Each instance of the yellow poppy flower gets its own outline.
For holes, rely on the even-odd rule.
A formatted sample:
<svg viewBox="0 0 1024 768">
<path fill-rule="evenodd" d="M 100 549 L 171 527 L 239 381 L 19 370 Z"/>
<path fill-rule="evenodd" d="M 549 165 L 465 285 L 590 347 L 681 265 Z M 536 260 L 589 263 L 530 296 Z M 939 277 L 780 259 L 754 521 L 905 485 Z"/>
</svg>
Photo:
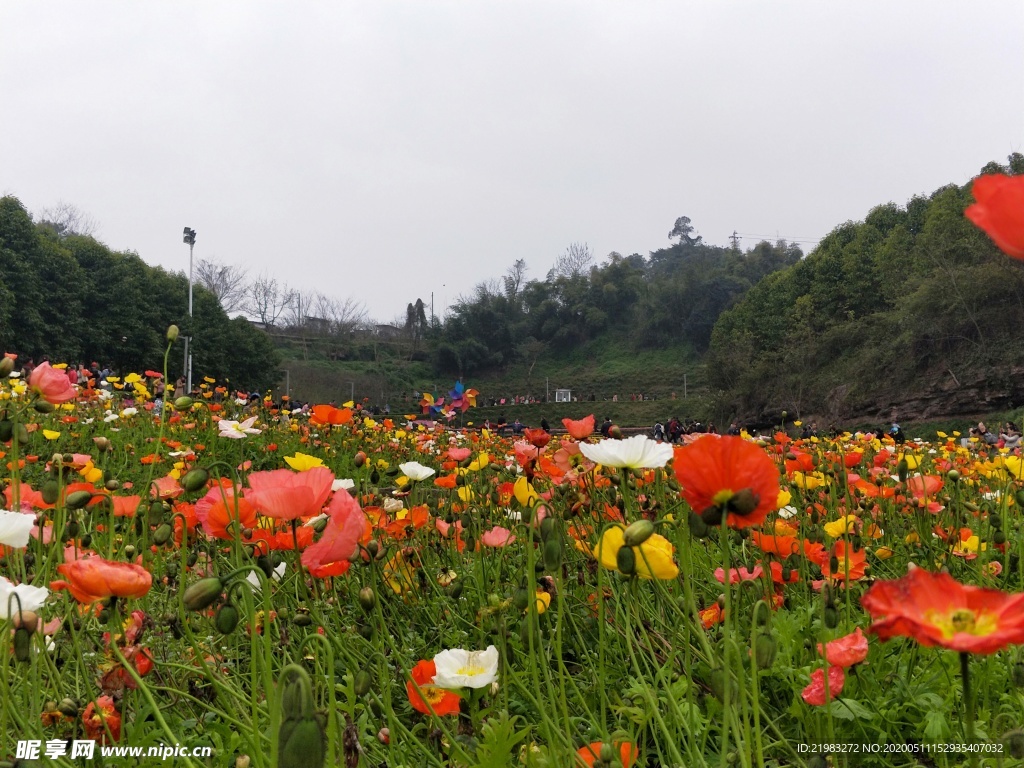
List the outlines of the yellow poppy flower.
<svg viewBox="0 0 1024 768">
<path fill-rule="evenodd" d="M 847 515 L 823 526 L 825 532 L 831 537 L 836 538 L 853 531 L 856 521 L 859 519 L 853 515 Z"/>
<path fill-rule="evenodd" d="M 42 433 L 45 439 L 52 441 L 60 438 L 61 434 L 60 432 L 51 430 L 43 429 Z"/>
<path fill-rule="evenodd" d="M 790 491 L 784 490 L 780 490 L 776 502 L 776 509 L 780 509 L 790 504 L 792 497 Z"/>
<path fill-rule="evenodd" d="M 524 506 L 528 506 L 539 498 L 535 490 L 525 476 L 520 476 L 516 481 L 513 488 L 513 493 L 517 501 Z"/>
<path fill-rule="evenodd" d="M 638 546 L 631 548 L 635 556 L 635 574 L 645 579 L 671 580 L 678 576 L 679 570 L 673 561 L 674 547 L 668 540 L 657 534 L 652 534 L 648 539 Z M 618 553 L 624 546 L 624 530 L 619 526 L 610 526 L 605 531 L 592 553 L 602 566 L 610 570 L 618 570 Z"/>
<path fill-rule="evenodd" d="M 470 464 L 468 468 L 472 471 L 479 471 L 488 465 L 490 460 L 489 455 L 485 452 L 481 452 Z"/>
<path fill-rule="evenodd" d="M 293 456 L 288 456 L 283 459 L 291 468 L 301 472 L 315 467 L 324 466 L 324 461 L 319 458 L 298 452 Z"/>
</svg>

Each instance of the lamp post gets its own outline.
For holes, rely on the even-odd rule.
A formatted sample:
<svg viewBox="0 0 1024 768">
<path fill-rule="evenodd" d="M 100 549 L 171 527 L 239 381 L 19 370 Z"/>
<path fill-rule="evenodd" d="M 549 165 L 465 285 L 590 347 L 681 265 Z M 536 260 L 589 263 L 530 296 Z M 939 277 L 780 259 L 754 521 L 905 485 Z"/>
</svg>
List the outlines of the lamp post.
<svg viewBox="0 0 1024 768">
<path fill-rule="evenodd" d="M 189 332 L 185 337 L 184 362 L 186 377 L 186 394 L 190 396 L 192 389 L 192 359 L 190 351 L 190 344 L 193 322 L 193 251 L 196 238 L 196 231 L 185 226 L 183 236 L 183 242 L 189 245 L 190 250 L 189 269 L 189 292 L 188 296 Z"/>
</svg>

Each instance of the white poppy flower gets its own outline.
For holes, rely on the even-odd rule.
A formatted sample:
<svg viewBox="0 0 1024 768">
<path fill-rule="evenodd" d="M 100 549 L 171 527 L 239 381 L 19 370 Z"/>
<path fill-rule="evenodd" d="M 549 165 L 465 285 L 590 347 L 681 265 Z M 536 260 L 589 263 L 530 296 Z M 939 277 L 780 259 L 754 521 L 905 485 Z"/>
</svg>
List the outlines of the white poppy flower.
<svg viewBox="0 0 1024 768">
<path fill-rule="evenodd" d="M 643 435 L 637 435 L 623 440 L 606 439 L 594 444 L 580 443 L 579 447 L 584 456 L 591 461 L 610 467 L 627 468 L 648 468 L 663 467 L 673 456 L 673 445 L 652 440 Z"/>
<path fill-rule="evenodd" d="M 246 580 L 250 585 L 253 591 L 257 593 L 261 592 L 261 587 L 262 581 L 254 572 L 250 572 L 246 578 Z M 286 567 L 286 563 L 282 562 L 272 572 L 271 581 L 280 582 L 284 575 Z"/>
<path fill-rule="evenodd" d="M 9 511 L 0 510 L 0 544 L 19 549 L 27 547 L 32 529 L 35 524 L 35 515 Z"/>
<path fill-rule="evenodd" d="M 130 418 L 138 413 L 138 409 L 134 407 L 127 407 L 120 412 L 120 416 L 123 418 Z"/>
<path fill-rule="evenodd" d="M 352 490 L 355 486 L 354 480 L 347 478 L 340 479 L 336 479 L 332 484 L 332 491 L 344 490 L 348 491 Z"/>
<path fill-rule="evenodd" d="M 0 619 L 9 619 L 8 605 L 13 613 L 17 613 L 19 601 L 22 611 L 38 611 L 50 594 L 47 588 L 24 584 L 16 585 L 0 575 Z M 10 597 L 17 593 L 17 598 Z"/>
<path fill-rule="evenodd" d="M 433 685 L 444 689 L 471 688 L 484 688 L 490 686 L 497 678 L 499 659 L 499 653 L 495 646 L 491 645 L 485 651 L 469 651 L 461 649 L 451 649 L 440 652 L 433 658 L 436 668 L 436 673 Z"/>
<path fill-rule="evenodd" d="M 242 439 L 249 435 L 261 434 L 262 430 L 253 427 L 256 420 L 255 415 L 241 422 L 223 419 L 218 422 L 219 432 L 219 436 L 235 439 Z"/>
<path fill-rule="evenodd" d="M 778 510 L 778 515 L 784 519 L 790 519 L 794 517 L 798 514 L 798 510 L 792 505 L 788 505 L 783 507 Z"/>
<path fill-rule="evenodd" d="M 404 504 L 401 500 L 392 498 L 385 498 L 383 501 L 383 507 L 386 513 L 390 515 L 404 509 Z"/>
<path fill-rule="evenodd" d="M 404 475 L 413 481 L 422 481 L 432 476 L 436 473 L 434 469 L 425 466 L 417 462 L 413 461 L 400 464 L 399 467 Z"/>
</svg>

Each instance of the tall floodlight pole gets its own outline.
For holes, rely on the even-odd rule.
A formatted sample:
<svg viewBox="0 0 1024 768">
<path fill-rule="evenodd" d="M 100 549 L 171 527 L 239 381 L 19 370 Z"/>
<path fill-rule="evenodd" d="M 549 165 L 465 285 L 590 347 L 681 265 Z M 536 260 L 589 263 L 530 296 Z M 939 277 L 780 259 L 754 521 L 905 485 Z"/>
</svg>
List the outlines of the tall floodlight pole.
<svg viewBox="0 0 1024 768">
<path fill-rule="evenodd" d="M 184 231 L 183 242 L 189 245 L 190 249 L 189 270 L 189 292 L 188 296 L 189 332 L 185 337 L 184 363 L 186 374 L 186 395 L 190 395 L 192 390 L 192 357 L 190 351 L 190 341 L 193 328 L 193 251 L 196 238 L 196 231 L 185 226 Z"/>
</svg>

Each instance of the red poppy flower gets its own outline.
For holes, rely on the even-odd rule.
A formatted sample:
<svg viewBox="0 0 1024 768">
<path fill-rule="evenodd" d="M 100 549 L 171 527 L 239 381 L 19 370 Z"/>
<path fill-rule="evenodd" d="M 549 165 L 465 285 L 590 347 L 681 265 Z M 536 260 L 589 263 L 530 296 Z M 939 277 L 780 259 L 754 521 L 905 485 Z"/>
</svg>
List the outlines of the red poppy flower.
<svg viewBox="0 0 1024 768">
<path fill-rule="evenodd" d="M 779 494 L 778 471 L 770 457 L 757 446 L 739 437 L 728 436 L 701 438 L 675 452 L 674 470 L 684 497 L 695 512 L 702 513 L 719 507 L 728 510 L 727 523 L 729 527 L 740 528 L 759 525 L 774 508 Z"/>
<path fill-rule="evenodd" d="M 811 676 L 811 683 L 802 690 L 802 697 L 805 702 L 813 706 L 823 706 L 840 695 L 845 683 L 845 674 L 843 668 L 839 666 L 829 666 L 828 671 L 828 695 L 826 699 L 825 684 L 825 674 L 823 668 L 816 669 Z"/>
<path fill-rule="evenodd" d="M 549 442 L 552 436 L 544 430 L 537 428 L 527 428 L 522 431 L 525 439 L 534 446 L 538 448 L 544 448 Z"/>
<path fill-rule="evenodd" d="M 109 696 L 100 696 L 97 700 L 89 703 L 83 713 L 82 718 L 86 736 L 91 740 L 106 744 L 110 741 L 119 741 L 121 734 L 121 716 L 115 707 L 113 699 Z"/>
<path fill-rule="evenodd" d="M 630 768 L 636 761 L 639 755 L 637 747 L 629 742 L 613 743 L 613 749 L 618 752 L 623 768 Z M 588 768 L 592 768 L 599 757 L 604 743 L 597 741 L 581 748 L 576 752 L 579 758 Z"/>
<path fill-rule="evenodd" d="M 592 414 L 580 420 L 574 420 L 567 418 L 563 418 L 562 422 L 570 436 L 577 440 L 583 440 L 589 437 L 594 432 L 595 424 L 595 416 Z"/>
<path fill-rule="evenodd" d="M 66 577 L 67 581 L 61 580 L 51 582 L 50 588 L 54 590 L 68 589 L 75 599 L 84 604 L 88 604 L 114 596 L 125 598 L 132 597 L 141 597 L 148 593 L 152 583 L 152 575 L 140 565 L 118 562 L 111 562 L 97 556 L 93 556 L 57 566 L 57 571 Z"/>
<path fill-rule="evenodd" d="M 830 665 L 847 668 L 864 661 L 868 653 L 868 641 L 859 626 L 854 632 L 823 645 L 818 643 L 818 652 L 824 656 Z"/>
<path fill-rule="evenodd" d="M 327 511 L 329 519 L 320 540 L 303 551 L 301 563 L 309 569 L 320 568 L 336 562 L 347 561 L 358 552 L 358 545 L 368 525 L 368 521 L 357 501 L 343 488 L 335 492 Z"/>
<path fill-rule="evenodd" d="M 907 636 L 926 646 L 940 646 L 958 651 L 982 654 L 993 653 L 1011 644 L 1024 644 L 1024 593 L 1009 594 L 993 589 L 963 585 L 945 573 L 933 573 L 916 567 L 899 580 L 875 582 L 861 600 L 862 607 L 875 619 L 869 630 L 884 640 L 897 636 Z"/>
<path fill-rule="evenodd" d="M 965 210 L 965 216 L 988 235 L 1005 254 L 1017 259 L 1024 259 L 1024 176 L 1008 176 L 1000 174 L 992 174 L 979 177 L 973 182 L 972 193 L 976 202 Z"/>
<path fill-rule="evenodd" d="M 446 690 L 432 685 L 436 672 L 435 662 L 431 660 L 422 660 L 413 667 L 410 674 L 412 680 L 407 682 L 407 693 L 410 703 L 415 710 L 424 714 L 430 714 L 431 710 L 438 715 L 459 714 L 461 698 L 456 694 Z"/>
</svg>

